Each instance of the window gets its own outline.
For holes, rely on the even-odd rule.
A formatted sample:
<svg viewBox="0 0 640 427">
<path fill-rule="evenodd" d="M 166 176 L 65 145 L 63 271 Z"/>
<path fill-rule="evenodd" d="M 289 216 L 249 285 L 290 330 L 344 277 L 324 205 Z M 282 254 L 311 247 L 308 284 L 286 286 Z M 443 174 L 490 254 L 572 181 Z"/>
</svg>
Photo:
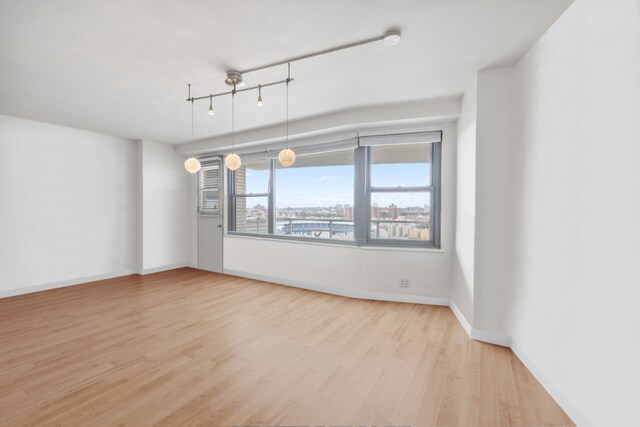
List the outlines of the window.
<svg viewBox="0 0 640 427">
<path fill-rule="evenodd" d="M 275 198 L 275 207 L 276 221 L 275 234 L 286 236 L 354 241 L 353 207 L 354 191 L 354 149 L 317 154 L 299 155 L 293 165 L 287 168 L 281 167 L 276 161 Z"/>
<path fill-rule="evenodd" d="M 433 226 L 431 218 L 431 210 L 434 190 L 432 173 L 433 143 L 414 143 L 408 144 L 370 146 L 368 155 L 370 175 L 370 185 L 368 189 L 369 202 L 369 241 L 388 241 L 393 240 L 433 242 Z"/>
<path fill-rule="evenodd" d="M 233 175 L 233 192 L 234 196 L 231 203 L 230 213 L 233 213 L 232 224 L 235 231 L 243 233 L 260 234 L 270 234 L 269 200 L 271 191 L 271 163 L 268 159 L 244 163 Z"/>
<path fill-rule="evenodd" d="M 202 160 L 198 177 L 199 185 L 199 199 L 198 204 L 200 214 L 207 215 L 220 215 L 220 193 L 221 163 L 220 159 L 212 159 L 210 160 Z"/>
<path fill-rule="evenodd" d="M 297 158 L 293 166 L 284 169 L 277 161 L 277 151 L 243 156 L 243 166 L 234 172 L 229 171 L 229 231 L 233 233 L 268 235 L 275 238 L 330 241 L 343 244 L 369 245 L 439 247 L 439 225 L 441 132 L 420 132 L 391 135 L 363 136 L 357 139 L 315 146 L 295 147 Z"/>
</svg>

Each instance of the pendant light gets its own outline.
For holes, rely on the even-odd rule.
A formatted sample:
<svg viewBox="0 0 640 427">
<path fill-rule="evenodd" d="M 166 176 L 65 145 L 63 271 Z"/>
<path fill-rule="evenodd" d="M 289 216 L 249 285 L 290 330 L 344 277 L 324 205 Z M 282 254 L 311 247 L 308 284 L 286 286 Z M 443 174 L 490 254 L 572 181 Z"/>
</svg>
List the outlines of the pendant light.
<svg viewBox="0 0 640 427">
<path fill-rule="evenodd" d="M 289 136 L 289 94 L 290 72 L 290 63 L 288 63 L 288 73 L 286 83 L 286 147 L 279 152 L 278 159 L 280 163 L 283 167 L 288 167 L 294 164 L 296 157 L 295 152 L 289 148 L 288 140 Z"/>
<path fill-rule="evenodd" d="M 195 157 L 191 157 L 184 161 L 185 170 L 186 169 L 189 173 L 193 174 L 196 173 L 201 169 L 201 165 L 198 159 L 194 158 Z"/>
<path fill-rule="evenodd" d="M 259 85 L 258 88 L 259 94 L 257 102 L 257 105 L 258 107 L 262 107 L 264 105 L 263 100 L 261 94 L 261 86 L 263 85 Z"/>
<path fill-rule="evenodd" d="M 216 114 L 215 113 L 212 106 L 212 94 L 210 97 L 210 105 L 208 110 L 208 114 L 212 116 Z"/>
<path fill-rule="evenodd" d="M 189 173 L 194 174 L 201 170 L 201 165 L 199 160 L 193 157 L 189 157 L 184 163 L 185 168 Z M 192 143 L 194 139 L 194 129 L 193 106 L 193 99 L 191 102 L 191 123 Z"/>
<path fill-rule="evenodd" d="M 225 156 L 225 164 L 227 168 L 233 171 L 237 170 L 241 165 L 241 160 L 239 156 L 233 152 L 234 138 L 234 124 L 235 104 L 235 100 L 236 88 L 234 84 L 234 88 L 232 92 L 232 103 L 231 126 L 231 153 Z"/>
</svg>

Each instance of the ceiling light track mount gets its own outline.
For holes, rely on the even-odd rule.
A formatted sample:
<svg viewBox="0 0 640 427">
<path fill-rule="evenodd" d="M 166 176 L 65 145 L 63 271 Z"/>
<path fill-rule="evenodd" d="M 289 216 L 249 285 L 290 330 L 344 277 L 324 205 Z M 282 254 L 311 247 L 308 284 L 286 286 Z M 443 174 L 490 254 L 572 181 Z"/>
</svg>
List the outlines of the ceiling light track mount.
<svg viewBox="0 0 640 427">
<path fill-rule="evenodd" d="M 213 98 L 227 95 L 231 95 L 235 92 L 236 93 L 258 90 L 262 88 L 284 84 L 288 81 L 292 81 L 295 79 L 291 78 L 289 79 L 285 79 L 268 83 L 265 83 L 249 87 L 238 88 L 223 92 L 210 94 L 196 97 L 191 96 L 190 84 L 188 84 L 189 90 L 188 99 L 187 97 L 186 101 L 190 102 Z"/>
</svg>

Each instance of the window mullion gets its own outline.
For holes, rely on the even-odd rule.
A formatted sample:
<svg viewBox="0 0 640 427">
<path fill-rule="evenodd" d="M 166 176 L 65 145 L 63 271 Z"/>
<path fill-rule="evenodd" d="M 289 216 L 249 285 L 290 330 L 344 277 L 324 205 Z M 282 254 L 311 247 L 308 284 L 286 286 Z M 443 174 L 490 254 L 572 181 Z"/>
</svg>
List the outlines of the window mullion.
<svg viewBox="0 0 640 427">
<path fill-rule="evenodd" d="M 366 147 L 360 147 L 355 149 L 354 169 L 355 173 L 354 180 L 354 240 L 357 246 L 363 246 L 366 242 L 368 234 L 367 229 L 369 226 L 369 212 L 367 208 L 370 195 L 368 189 L 368 170 L 369 164 L 367 156 L 368 151 Z"/>
<path fill-rule="evenodd" d="M 442 156 L 442 142 L 432 143 L 432 166 L 431 170 L 432 178 L 431 205 L 430 222 L 430 230 L 434 231 L 430 238 L 436 247 L 440 247 L 441 227 L 440 217 L 441 213 L 441 190 Z"/>
<path fill-rule="evenodd" d="M 269 197 L 269 193 L 248 193 L 244 194 L 235 194 L 235 197 L 242 197 L 246 198 L 257 197 Z"/>
<path fill-rule="evenodd" d="M 406 192 L 426 192 L 433 191 L 433 186 L 423 186 L 419 187 L 370 187 L 369 191 L 373 193 L 378 192 L 390 193 L 393 192 L 401 193 Z"/>
<path fill-rule="evenodd" d="M 275 159 L 270 159 L 270 174 L 268 194 L 268 213 L 269 217 L 268 230 L 268 234 L 272 235 L 275 234 L 275 223 L 276 219 L 275 210 L 275 181 L 276 177 L 275 170 Z"/>
<path fill-rule="evenodd" d="M 228 219 L 228 231 L 236 231 L 236 222 L 235 220 L 236 216 L 235 211 L 236 207 L 235 198 L 235 175 L 233 171 L 229 170 L 227 175 L 228 179 L 228 205 L 227 209 Z"/>
</svg>

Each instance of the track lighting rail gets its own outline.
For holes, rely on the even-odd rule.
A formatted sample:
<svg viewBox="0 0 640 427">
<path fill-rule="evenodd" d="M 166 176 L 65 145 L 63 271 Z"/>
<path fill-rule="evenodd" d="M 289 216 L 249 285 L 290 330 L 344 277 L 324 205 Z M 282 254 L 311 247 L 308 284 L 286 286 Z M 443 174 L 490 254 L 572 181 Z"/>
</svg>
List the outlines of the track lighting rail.
<svg viewBox="0 0 640 427">
<path fill-rule="evenodd" d="M 207 99 L 211 100 L 216 97 L 254 90 L 261 90 L 261 88 L 283 84 L 293 81 L 290 77 L 290 65 L 291 63 L 335 52 L 381 41 L 388 46 L 393 46 L 398 44 L 401 39 L 401 33 L 399 29 L 392 29 L 379 36 L 358 41 L 291 58 L 252 68 L 242 71 L 228 70 L 225 83 L 234 88 L 228 91 L 196 97 L 191 97 L 191 84 L 188 85 L 189 89 L 187 101 L 193 103 L 194 101 Z M 244 88 L 243 77 L 244 74 L 278 66 L 288 64 L 288 75 L 287 79 Z M 262 100 L 261 93 L 259 93 L 258 106 L 262 106 Z M 213 115 L 211 104 L 210 101 L 210 114 Z"/>
<path fill-rule="evenodd" d="M 247 91 L 258 90 L 258 89 L 283 84 L 285 84 L 294 80 L 293 78 L 289 78 L 281 80 L 262 84 L 244 88 L 234 89 L 224 92 L 195 97 L 192 97 L 190 90 L 192 85 L 188 84 L 189 90 L 188 98 L 185 100 L 188 102 L 192 102 L 200 100 L 209 99 L 221 96 L 230 95 L 234 93 L 247 92 Z"/>
<path fill-rule="evenodd" d="M 297 56 L 292 58 L 279 61 L 265 65 L 252 68 L 240 71 L 241 74 L 245 74 L 270 68 L 315 57 L 339 51 L 383 40 L 391 33 L 396 33 L 396 31 L 392 30 L 383 35 L 335 47 L 303 55 Z"/>
</svg>

